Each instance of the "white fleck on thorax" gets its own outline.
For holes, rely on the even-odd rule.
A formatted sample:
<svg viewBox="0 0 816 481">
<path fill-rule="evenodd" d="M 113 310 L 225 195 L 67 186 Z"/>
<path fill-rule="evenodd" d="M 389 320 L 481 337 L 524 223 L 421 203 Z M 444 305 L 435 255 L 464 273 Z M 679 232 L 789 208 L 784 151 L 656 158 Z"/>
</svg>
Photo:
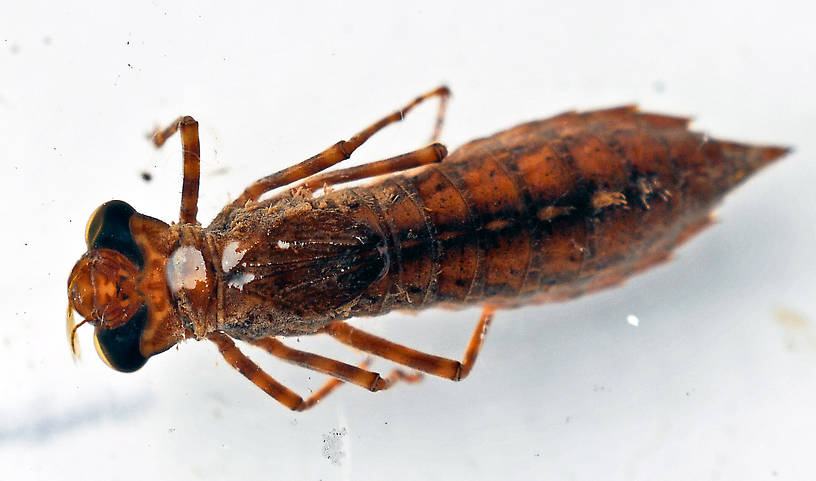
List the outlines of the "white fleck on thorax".
<svg viewBox="0 0 816 481">
<path fill-rule="evenodd" d="M 238 251 L 239 242 L 232 241 L 226 245 L 222 253 L 221 262 L 222 271 L 226 273 L 230 272 L 241 260 L 246 253 L 246 249 Z"/>
<path fill-rule="evenodd" d="M 203 255 L 198 249 L 193 246 L 186 245 L 176 249 L 170 257 L 166 267 L 166 276 L 169 288 L 173 293 L 177 293 L 182 289 L 193 289 L 197 287 L 198 282 L 207 282 L 207 276 L 206 266 Z"/>
<path fill-rule="evenodd" d="M 236 288 L 242 291 L 245 284 L 249 283 L 255 279 L 255 275 L 251 273 L 242 273 L 235 276 L 229 281 L 228 286 L 234 288 Z"/>
</svg>

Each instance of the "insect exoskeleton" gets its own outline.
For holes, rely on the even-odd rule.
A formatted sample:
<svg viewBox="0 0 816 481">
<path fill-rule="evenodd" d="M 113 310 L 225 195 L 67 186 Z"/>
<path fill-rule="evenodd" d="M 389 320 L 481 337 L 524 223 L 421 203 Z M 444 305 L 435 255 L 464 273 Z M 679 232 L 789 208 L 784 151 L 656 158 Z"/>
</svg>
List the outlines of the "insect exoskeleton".
<svg viewBox="0 0 816 481">
<path fill-rule="evenodd" d="M 788 151 L 784 148 L 719 141 L 689 130 L 687 119 L 640 112 L 632 106 L 585 112 L 569 112 L 544 120 L 527 123 L 469 143 L 450 153 L 436 139 L 449 90 L 442 86 L 423 95 L 351 137 L 298 164 L 253 182 L 205 228 L 196 221 L 199 180 L 199 145 L 197 121 L 185 116 L 153 136 L 157 146 L 179 131 L 183 147 L 184 175 L 179 223 L 170 225 L 139 213 L 122 201 L 106 202 L 91 216 L 86 233 L 87 252 L 76 264 L 68 281 L 69 307 L 68 328 L 73 349 L 76 329 L 70 314 L 74 309 L 95 327 L 95 346 L 106 363 L 120 371 L 136 371 L 152 356 L 187 338 L 212 340 L 229 364 L 289 409 L 305 411 L 345 381 L 375 392 L 419 376 L 395 370 L 386 376 L 315 354 L 289 348 L 278 337 L 323 334 L 354 348 L 424 373 L 459 381 L 470 373 L 496 308 L 565 300 L 616 285 L 637 273 L 665 261 L 677 247 L 710 224 L 710 210 L 735 186 Z M 461 361 L 433 356 L 372 335 L 343 322 L 350 317 L 380 315 L 392 310 L 481 304 L 484 309 Z M 365 165 L 319 173 L 346 159 L 378 130 L 403 118 L 415 105 L 430 97 L 440 97 L 441 105 L 431 144 L 412 152 Z M 246 341 L 286 361 L 333 377 L 306 400 L 276 381 L 240 351 L 232 339 Z M 384 175 L 369 185 L 314 192 L 322 187 Z M 264 200 L 261 195 L 286 185 L 289 189 Z"/>
</svg>

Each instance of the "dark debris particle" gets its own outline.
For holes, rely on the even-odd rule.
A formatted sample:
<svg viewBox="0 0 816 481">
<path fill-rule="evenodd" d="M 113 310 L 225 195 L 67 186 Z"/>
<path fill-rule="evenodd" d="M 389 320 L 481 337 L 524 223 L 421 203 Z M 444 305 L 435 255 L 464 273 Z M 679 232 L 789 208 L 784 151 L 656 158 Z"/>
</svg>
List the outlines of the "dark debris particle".
<svg viewBox="0 0 816 481">
<path fill-rule="evenodd" d="M 153 178 L 151 173 L 146 171 L 142 171 L 144 172 L 141 172 L 141 178 L 146 182 L 150 182 L 152 179 Z"/>
</svg>

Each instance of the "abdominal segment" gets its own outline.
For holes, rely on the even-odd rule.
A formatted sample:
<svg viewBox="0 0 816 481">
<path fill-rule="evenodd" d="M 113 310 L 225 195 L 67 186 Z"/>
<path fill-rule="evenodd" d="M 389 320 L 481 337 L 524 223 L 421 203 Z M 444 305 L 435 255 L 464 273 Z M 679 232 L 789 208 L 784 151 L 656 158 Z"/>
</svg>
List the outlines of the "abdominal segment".
<svg viewBox="0 0 816 481">
<path fill-rule="evenodd" d="M 718 141 L 688 130 L 685 119 L 640 113 L 631 107 L 603 111 L 564 114 L 548 120 L 530 123 L 468 144 L 449 155 L 441 164 L 429 166 L 411 176 L 394 176 L 370 186 L 358 188 L 358 196 L 374 199 L 381 221 L 388 233 L 391 268 L 387 276 L 364 294 L 361 303 L 364 312 L 377 313 L 396 308 L 422 308 L 439 303 L 450 306 L 484 302 L 502 306 L 567 299 L 622 282 L 628 276 L 667 259 L 674 248 L 709 224 L 710 211 L 731 188 L 783 153 L 785 149 L 750 146 Z"/>
</svg>

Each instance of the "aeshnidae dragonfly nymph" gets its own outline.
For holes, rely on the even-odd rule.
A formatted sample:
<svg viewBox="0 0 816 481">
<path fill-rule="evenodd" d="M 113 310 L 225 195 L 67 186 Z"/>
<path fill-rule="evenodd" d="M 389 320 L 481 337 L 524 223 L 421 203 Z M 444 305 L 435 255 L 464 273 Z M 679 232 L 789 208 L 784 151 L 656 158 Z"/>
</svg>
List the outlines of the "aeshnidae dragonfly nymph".
<svg viewBox="0 0 816 481">
<path fill-rule="evenodd" d="M 73 350 L 76 330 L 84 322 L 95 326 L 94 338 L 98 353 L 114 370 L 137 371 L 151 357 L 189 338 L 212 341 L 229 364 L 289 409 L 302 410 L 312 407 L 343 381 L 374 391 L 386 389 L 399 380 L 416 381 L 420 372 L 459 381 L 471 371 L 495 310 L 568 299 L 614 285 L 668 258 L 673 249 L 709 225 L 711 211 L 729 190 L 788 151 L 784 148 L 719 141 L 688 130 L 688 119 L 640 112 L 633 106 L 585 112 L 569 112 L 523 125 L 468 143 L 451 153 L 437 141 L 450 90 L 440 86 L 351 137 L 298 164 L 254 182 L 205 228 L 196 221 L 199 180 L 199 126 L 191 116 L 183 117 L 152 137 L 158 147 L 178 130 L 182 141 L 184 173 L 179 223 L 170 225 L 139 213 L 123 201 L 107 201 L 91 216 L 86 233 L 87 251 L 76 264 L 68 280 L 69 311 L 68 326 Z M 419 310 L 434 306 L 458 307 L 477 304 L 485 307 L 461 362 L 427 354 L 350 327 L 345 320 L 359 316 L 375 316 L 397 309 Z M 434 96 L 441 102 L 430 145 L 403 155 L 355 167 L 322 172 L 345 159 L 380 129 L 403 118 L 414 106 Z M 276 381 L 238 350 L 232 339 L 254 344 L 283 360 L 332 376 L 325 386 L 306 399 Z M 359 350 L 410 368 L 383 376 L 366 369 L 285 346 L 281 337 L 324 334 Z M 333 185 L 378 176 L 368 185 L 329 189 Z M 280 187 L 288 187 L 267 199 L 260 196 Z M 75 326 L 73 310 L 85 318 Z"/>
</svg>

